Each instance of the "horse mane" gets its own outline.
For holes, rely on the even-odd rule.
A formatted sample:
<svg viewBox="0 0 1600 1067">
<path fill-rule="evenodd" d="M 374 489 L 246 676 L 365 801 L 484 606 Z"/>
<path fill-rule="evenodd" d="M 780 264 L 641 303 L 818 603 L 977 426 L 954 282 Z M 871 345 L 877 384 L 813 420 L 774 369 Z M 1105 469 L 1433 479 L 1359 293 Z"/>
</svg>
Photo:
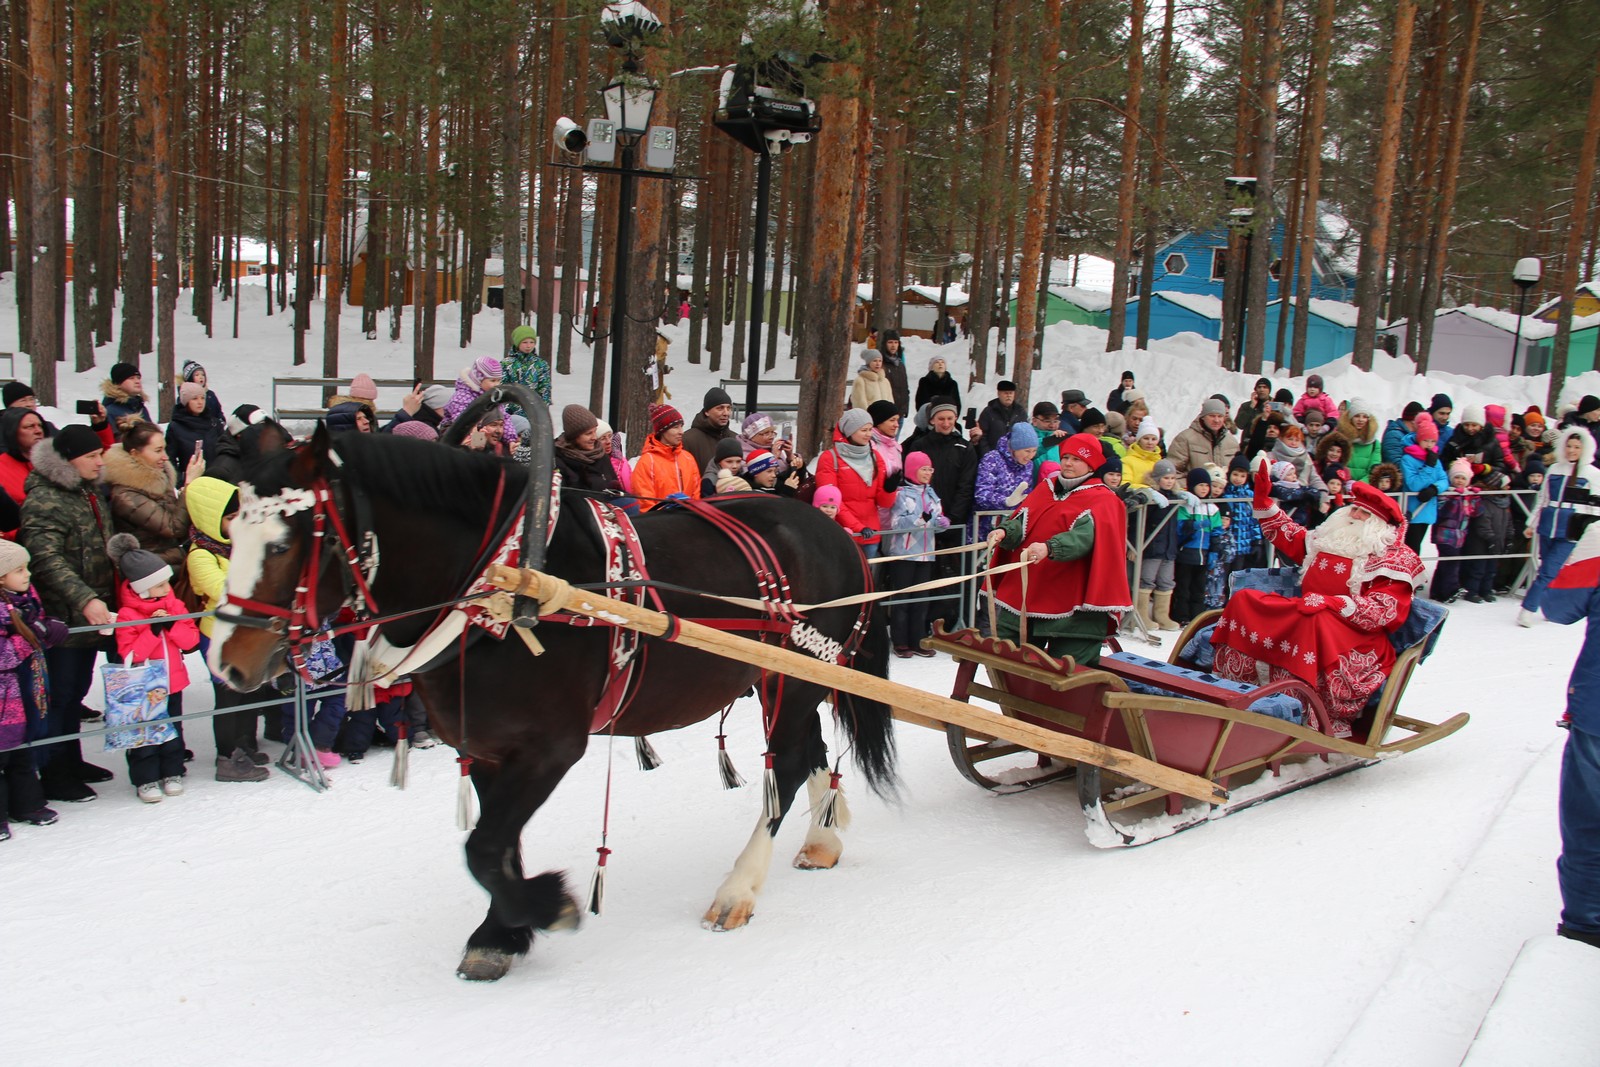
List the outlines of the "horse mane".
<svg viewBox="0 0 1600 1067">
<path fill-rule="evenodd" d="M 335 451 L 346 461 L 341 473 L 369 492 L 389 498 L 408 507 L 434 513 L 486 515 L 491 507 L 503 472 L 505 479 L 500 514 L 517 503 L 527 482 L 527 469 L 501 458 L 406 437 L 345 432 L 334 439 Z"/>
</svg>

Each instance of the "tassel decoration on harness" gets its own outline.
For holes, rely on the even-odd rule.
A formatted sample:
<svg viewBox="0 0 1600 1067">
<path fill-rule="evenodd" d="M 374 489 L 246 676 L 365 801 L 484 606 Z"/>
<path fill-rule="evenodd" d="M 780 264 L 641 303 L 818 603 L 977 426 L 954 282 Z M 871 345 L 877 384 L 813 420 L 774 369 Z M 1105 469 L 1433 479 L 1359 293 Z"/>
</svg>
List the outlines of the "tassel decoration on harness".
<svg viewBox="0 0 1600 1067">
<path fill-rule="evenodd" d="M 403 790 L 407 787 L 409 754 L 409 724 L 402 719 L 395 724 L 398 734 L 389 784 L 393 787 Z"/>
<path fill-rule="evenodd" d="M 456 811 L 458 829 L 464 832 L 472 830 L 473 816 L 472 791 L 470 777 L 470 770 L 473 760 L 471 756 L 461 755 L 456 761 L 460 769 L 458 782 Z"/>
<path fill-rule="evenodd" d="M 602 912 L 604 894 L 607 859 L 612 851 L 603 844 L 597 848 L 598 857 L 597 865 L 592 877 L 589 895 L 588 910 L 592 915 L 599 916 Z"/>
<path fill-rule="evenodd" d="M 635 754 L 641 770 L 646 771 L 654 770 L 661 765 L 662 759 L 653 747 L 646 736 L 640 735 L 635 738 Z"/>
<path fill-rule="evenodd" d="M 819 825 L 825 828 L 836 828 L 840 822 L 840 807 L 842 796 L 840 789 L 841 773 L 836 770 L 831 772 L 828 793 L 822 805 L 818 818 Z"/>
<path fill-rule="evenodd" d="M 770 824 L 780 818 L 780 806 L 777 781 L 774 765 L 774 754 L 770 750 L 764 754 L 765 767 L 763 777 L 763 819 Z"/>
<path fill-rule="evenodd" d="M 735 768 L 726 747 L 726 735 L 720 732 L 717 736 L 719 753 L 718 760 L 720 778 L 724 789 L 736 789 L 746 785 L 745 781 Z"/>
</svg>

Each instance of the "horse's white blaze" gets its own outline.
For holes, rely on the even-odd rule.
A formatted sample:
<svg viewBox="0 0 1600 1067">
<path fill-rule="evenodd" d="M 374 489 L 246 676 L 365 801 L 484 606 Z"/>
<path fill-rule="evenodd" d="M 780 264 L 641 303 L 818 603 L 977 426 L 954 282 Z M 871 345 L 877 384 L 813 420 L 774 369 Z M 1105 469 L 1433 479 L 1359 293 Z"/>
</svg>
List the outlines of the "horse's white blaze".
<svg viewBox="0 0 1600 1067">
<path fill-rule="evenodd" d="M 286 536 L 288 528 L 282 516 L 292 512 L 299 501 L 286 499 L 287 494 L 272 498 L 256 498 L 246 484 L 241 489 L 241 508 L 230 527 L 231 549 L 223 603 L 231 596 L 252 598 L 263 573 L 269 545 Z M 219 616 L 214 624 L 208 665 L 214 674 L 219 673 L 223 649 L 235 626 Z"/>
</svg>

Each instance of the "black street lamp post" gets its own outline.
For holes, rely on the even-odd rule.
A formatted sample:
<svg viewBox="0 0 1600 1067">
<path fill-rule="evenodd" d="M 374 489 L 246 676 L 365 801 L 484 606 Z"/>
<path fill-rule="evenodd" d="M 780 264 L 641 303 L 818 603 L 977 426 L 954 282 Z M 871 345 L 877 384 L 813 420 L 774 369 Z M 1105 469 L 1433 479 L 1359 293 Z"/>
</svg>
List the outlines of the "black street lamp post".
<svg viewBox="0 0 1600 1067">
<path fill-rule="evenodd" d="M 1225 188 L 1236 204 L 1230 210 L 1229 225 L 1243 232 L 1244 249 L 1240 271 L 1238 275 L 1236 313 L 1234 325 L 1234 357 L 1231 369 L 1237 372 L 1244 368 L 1245 322 L 1248 306 L 1248 289 L 1253 247 L 1254 207 L 1243 202 L 1247 199 L 1253 203 L 1257 184 L 1256 177 L 1237 176 L 1224 179 Z"/>
<path fill-rule="evenodd" d="M 1520 349 L 1522 324 L 1526 311 L 1526 303 L 1530 288 L 1538 283 L 1542 274 L 1542 263 L 1537 257 L 1525 257 L 1517 261 L 1513 268 L 1512 279 L 1520 291 L 1518 313 L 1512 350 L 1510 374 L 1517 375 L 1517 360 Z"/>
</svg>

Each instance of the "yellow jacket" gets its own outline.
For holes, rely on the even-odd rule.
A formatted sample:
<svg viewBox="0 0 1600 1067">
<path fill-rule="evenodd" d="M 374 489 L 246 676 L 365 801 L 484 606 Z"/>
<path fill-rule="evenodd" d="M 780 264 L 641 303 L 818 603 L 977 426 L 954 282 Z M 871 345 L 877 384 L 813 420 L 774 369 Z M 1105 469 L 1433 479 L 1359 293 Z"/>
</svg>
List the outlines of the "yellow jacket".
<svg viewBox="0 0 1600 1067">
<path fill-rule="evenodd" d="M 221 532 L 222 519 L 238 490 L 233 484 L 213 477 L 201 477 L 188 483 L 185 495 L 185 501 L 191 522 L 199 532 L 223 545 L 231 543 Z M 230 560 L 206 548 L 194 547 L 188 553 L 186 564 L 192 588 L 205 599 L 204 610 L 213 611 L 223 597 Z M 215 620 L 209 617 L 200 620 L 200 631 L 209 638 Z"/>
<path fill-rule="evenodd" d="M 1139 486 L 1150 485 L 1149 474 L 1154 464 L 1162 458 L 1160 451 L 1148 451 L 1135 444 L 1128 446 L 1126 454 L 1122 457 L 1124 483 L 1131 486 Z"/>
</svg>

